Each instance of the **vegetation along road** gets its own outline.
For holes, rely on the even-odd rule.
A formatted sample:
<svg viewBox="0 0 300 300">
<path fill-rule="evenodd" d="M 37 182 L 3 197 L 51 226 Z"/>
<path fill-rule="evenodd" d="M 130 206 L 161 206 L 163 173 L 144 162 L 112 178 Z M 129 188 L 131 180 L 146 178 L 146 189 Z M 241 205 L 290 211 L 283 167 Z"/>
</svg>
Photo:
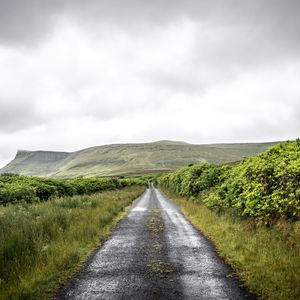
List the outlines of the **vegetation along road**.
<svg viewBox="0 0 300 300">
<path fill-rule="evenodd" d="M 232 276 L 232 271 L 218 256 L 211 243 L 198 232 L 181 213 L 176 205 L 152 185 L 135 203 L 127 216 L 120 222 L 111 236 L 100 249 L 96 251 L 79 273 L 62 287 L 56 295 L 56 299 L 254 299 L 254 297 L 241 287 L 241 282 Z"/>
</svg>

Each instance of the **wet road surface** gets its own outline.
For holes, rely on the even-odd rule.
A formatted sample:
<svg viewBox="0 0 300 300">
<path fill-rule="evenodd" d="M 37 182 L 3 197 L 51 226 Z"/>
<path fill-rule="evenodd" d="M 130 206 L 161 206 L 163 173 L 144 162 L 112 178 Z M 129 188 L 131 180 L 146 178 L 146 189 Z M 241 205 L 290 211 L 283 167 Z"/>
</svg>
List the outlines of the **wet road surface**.
<svg viewBox="0 0 300 300">
<path fill-rule="evenodd" d="M 230 275 L 232 271 L 218 256 L 212 244 L 197 231 L 181 213 L 177 206 L 157 189 L 150 187 L 135 203 L 125 218 L 120 221 L 110 237 L 100 249 L 96 251 L 77 275 L 58 291 L 56 299 L 179 299 L 256 299 L 240 287 L 241 283 Z"/>
</svg>

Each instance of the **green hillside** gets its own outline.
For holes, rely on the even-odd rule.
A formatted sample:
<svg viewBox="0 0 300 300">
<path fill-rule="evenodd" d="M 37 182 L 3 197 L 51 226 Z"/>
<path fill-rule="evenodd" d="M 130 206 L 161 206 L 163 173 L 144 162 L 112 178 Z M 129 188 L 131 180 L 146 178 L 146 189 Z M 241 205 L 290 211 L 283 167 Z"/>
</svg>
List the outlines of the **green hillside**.
<svg viewBox="0 0 300 300">
<path fill-rule="evenodd" d="M 192 164 L 201 162 L 220 163 L 225 163 L 238 161 L 246 157 L 255 155 L 262 152 L 277 143 L 246 143 L 224 144 L 211 144 L 195 145 L 182 142 L 166 141 L 160 141 L 151 143 L 123 144 L 116 144 L 93 147 L 70 153 L 66 152 L 36 151 L 18 151 L 16 157 L 10 163 L 0 170 L 0 173 L 8 172 L 28 175 L 65 177 L 86 176 L 101 176 L 124 175 L 137 174 L 155 172 L 173 170 Z"/>
</svg>

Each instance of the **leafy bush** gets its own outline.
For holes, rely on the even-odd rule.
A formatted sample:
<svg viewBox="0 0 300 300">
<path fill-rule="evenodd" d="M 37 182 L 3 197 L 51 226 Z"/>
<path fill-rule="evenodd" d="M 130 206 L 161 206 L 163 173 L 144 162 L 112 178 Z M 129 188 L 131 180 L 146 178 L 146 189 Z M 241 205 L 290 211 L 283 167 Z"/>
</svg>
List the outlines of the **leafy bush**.
<svg viewBox="0 0 300 300">
<path fill-rule="evenodd" d="M 182 196 L 191 197 L 196 197 L 202 191 L 212 188 L 218 184 L 223 181 L 223 174 L 229 167 L 222 166 L 211 164 L 206 163 L 202 163 L 198 165 L 193 165 L 183 169 L 168 174 L 163 176 L 158 179 L 159 184 L 162 185 L 179 194 Z"/>
<path fill-rule="evenodd" d="M 292 220 L 298 220 L 300 213 L 300 141 L 296 140 L 276 145 L 258 156 L 246 159 L 238 164 L 231 166 L 222 166 L 203 164 L 197 166 L 193 166 L 173 172 L 159 178 L 159 184 L 183 196 L 191 197 L 195 197 L 202 193 L 203 194 L 201 198 L 206 206 L 212 209 L 222 210 L 229 209 L 241 216 L 251 217 L 258 221 L 266 224 L 281 218 L 286 218 Z"/>
<path fill-rule="evenodd" d="M 275 220 L 283 217 L 290 219 L 298 219 L 300 210 L 300 142 L 288 142 L 273 147 L 256 157 L 246 159 L 231 170 L 223 184 L 219 186 L 217 190 L 206 199 L 204 201 L 207 206 L 213 208 L 226 208 L 230 207 L 242 216 L 248 216 L 253 217 L 262 222 L 267 223 L 271 220 Z"/>
<path fill-rule="evenodd" d="M 14 184 L 10 184 L 3 186 L 0 187 L 0 203 L 11 203 L 23 201 L 27 203 L 37 202 L 38 198 L 36 195 L 36 192 L 34 188 L 30 186 L 24 186 L 17 183 L 12 183 Z"/>
<path fill-rule="evenodd" d="M 77 178 L 71 179 L 49 178 L 44 178 L 28 176 L 21 176 L 14 174 L 7 174 L 9 173 L 0 175 L 0 204 L 4 204 L 20 202 L 32 203 L 38 201 L 46 201 L 54 197 L 61 197 L 77 195 L 91 194 L 102 191 L 109 190 L 113 190 L 133 185 L 145 185 L 146 181 L 141 178 L 125 178 L 121 179 L 113 178 Z"/>
</svg>

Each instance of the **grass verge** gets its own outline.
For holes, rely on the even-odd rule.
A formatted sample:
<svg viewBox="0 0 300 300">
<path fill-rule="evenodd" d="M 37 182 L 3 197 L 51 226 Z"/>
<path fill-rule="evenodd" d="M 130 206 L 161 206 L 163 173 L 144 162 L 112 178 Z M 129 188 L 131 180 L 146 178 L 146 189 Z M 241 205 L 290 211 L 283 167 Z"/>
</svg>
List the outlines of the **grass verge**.
<svg viewBox="0 0 300 300">
<path fill-rule="evenodd" d="M 280 300 L 285 299 L 300 299 L 300 222 L 294 223 L 281 222 L 271 227 L 257 226 L 252 222 L 248 220 L 243 220 L 233 216 L 228 213 L 219 214 L 209 209 L 200 203 L 194 203 L 164 190 L 167 195 L 179 204 L 183 212 L 190 221 L 207 237 L 214 243 L 219 253 L 235 270 L 238 275 L 249 289 L 264 299 Z"/>
<path fill-rule="evenodd" d="M 38 204 L 31 204 L 15 205 L 0 208 L 0 299 L 51 299 L 55 290 L 70 276 L 75 273 L 90 254 L 109 233 L 113 227 L 124 213 L 127 207 L 143 192 L 144 188 L 140 186 L 132 186 L 121 190 L 104 192 L 87 196 L 66 197 Z"/>
</svg>

